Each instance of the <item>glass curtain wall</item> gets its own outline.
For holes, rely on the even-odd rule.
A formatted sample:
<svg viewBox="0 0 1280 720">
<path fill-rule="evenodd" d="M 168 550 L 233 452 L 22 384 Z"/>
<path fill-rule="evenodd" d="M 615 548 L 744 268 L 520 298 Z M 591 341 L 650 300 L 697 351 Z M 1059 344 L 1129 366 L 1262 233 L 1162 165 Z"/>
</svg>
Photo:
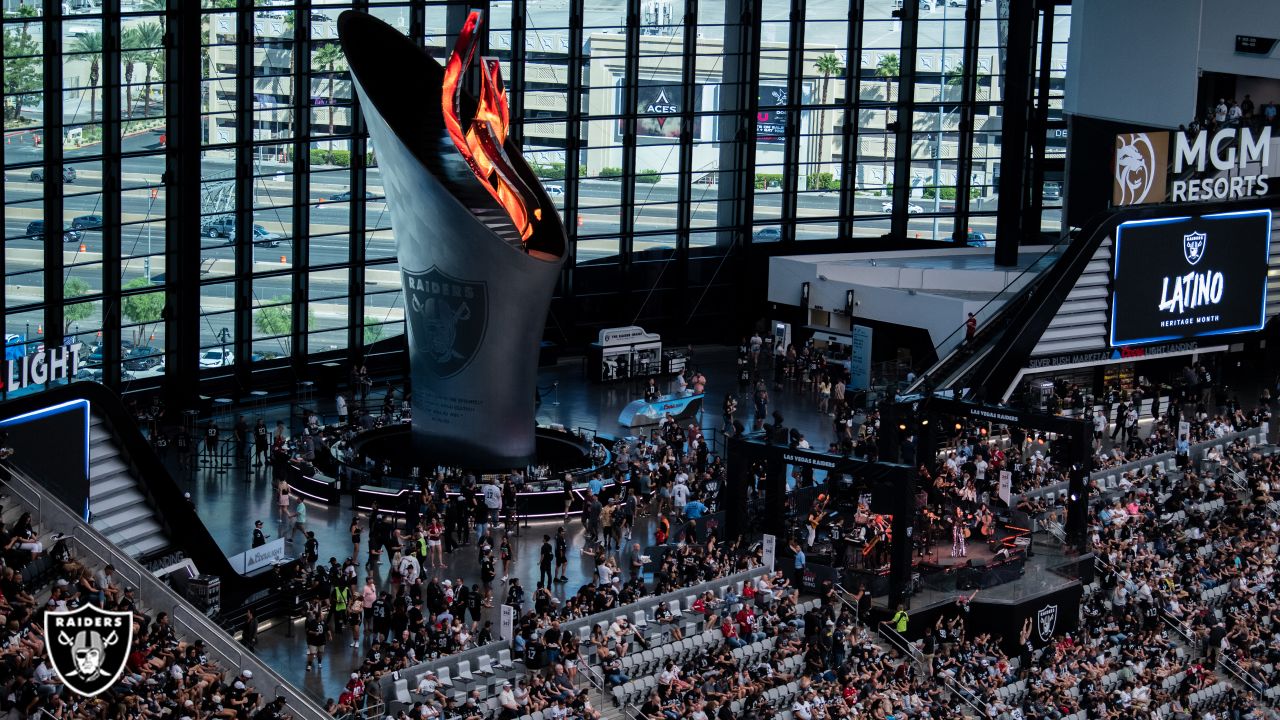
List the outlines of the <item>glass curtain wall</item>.
<svg viewBox="0 0 1280 720">
<path fill-rule="evenodd" d="M 199 236 L 181 241 L 199 249 L 183 261 L 198 264 L 198 321 L 192 366 L 213 376 L 359 355 L 368 347 L 403 334 L 404 309 L 391 220 L 374 147 L 365 135 L 335 28 L 338 14 L 349 9 L 375 14 L 444 60 L 467 8 L 486 9 L 487 52 L 505 62 L 518 139 L 564 217 L 571 239 L 569 264 L 557 296 L 607 310 L 616 321 L 653 317 L 678 325 L 716 298 L 726 257 L 750 244 L 834 241 L 854 252 L 864 238 L 886 236 L 897 217 L 911 240 L 991 241 L 995 230 L 1003 75 L 1002 4 L 985 0 L 925 0 L 915 21 L 902 20 L 901 0 L 506 0 L 501 2 L 205 0 L 77 0 L 67 3 L 6 0 L 4 8 L 5 335 L 11 358 L 67 338 L 85 345 L 85 378 L 150 385 L 164 377 L 174 320 L 166 320 L 167 208 L 176 180 L 165 163 L 170 124 L 199 127 Z M 1052 27 L 1040 69 L 1051 77 L 1045 101 L 1050 119 L 1059 118 L 1070 6 L 1061 4 L 1040 17 Z M 175 23 L 199 14 L 199 72 L 167 67 Z M 1048 142 L 1043 175 L 1044 229 L 1059 230 L 1061 143 Z M 199 107 L 177 108 L 165 89 L 188 79 L 199 84 Z M 895 207 L 893 188 L 908 183 L 908 204 Z M 120 377 L 104 366 L 117 352 L 123 366 Z M 901 148 L 901 123 L 910 123 L 910 148 Z M 741 17 L 759 17 L 755 27 L 740 27 Z"/>
</svg>

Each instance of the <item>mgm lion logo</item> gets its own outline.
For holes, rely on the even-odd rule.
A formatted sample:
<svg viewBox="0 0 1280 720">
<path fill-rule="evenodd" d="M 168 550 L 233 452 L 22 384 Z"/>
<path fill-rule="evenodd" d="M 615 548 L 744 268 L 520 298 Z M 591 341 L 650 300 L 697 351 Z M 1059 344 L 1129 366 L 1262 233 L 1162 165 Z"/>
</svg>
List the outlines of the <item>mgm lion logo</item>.
<svg viewBox="0 0 1280 720">
<path fill-rule="evenodd" d="M 46 612 L 44 625 L 48 656 L 54 670 L 68 688 L 85 697 L 93 697 L 110 688 L 123 673 L 132 642 L 133 613 L 105 611 L 91 604 L 87 604 L 69 612 Z"/>
<path fill-rule="evenodd" d="M 411 342 L 417 357 L 433 375 L 443 378 L 452 376 L 463 370 L 475 356 L 483 340 L 487 324 L 487 295 L 485 283 L 465 281 L 446 274 L 433 266 L 425 272 L 402 271 L 410 313 L 408 320 Z"/>
<path fill-rule="evenodd" d="M 1162 133 L 1130 133 L 1116 136 L 1114 165 L 1113 203 L 1117 207 L 1161 202 L 1165 200 L 1167 164 L 1168 136 Z"/>
</svg>

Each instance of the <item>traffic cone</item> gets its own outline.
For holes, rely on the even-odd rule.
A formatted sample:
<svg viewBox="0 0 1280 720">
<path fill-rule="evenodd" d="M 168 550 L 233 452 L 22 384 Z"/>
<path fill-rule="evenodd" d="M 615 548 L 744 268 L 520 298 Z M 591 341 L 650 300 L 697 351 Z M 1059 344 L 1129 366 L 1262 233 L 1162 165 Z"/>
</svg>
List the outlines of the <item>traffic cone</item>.
<svg viewBox="0 0 1280 720">
<path fill-rule="evenodd" d="M 86 244 L 82 242 L 79 246 L 79 252 L 84 253 L 82 252 L 86 252 Z"/>
<path fill-rule="evenodd" d="M 283 264 L 287 264 L 286 258 L 285 255 L 281 255 L 280 258 L 280 263 Z"/>
</svg>

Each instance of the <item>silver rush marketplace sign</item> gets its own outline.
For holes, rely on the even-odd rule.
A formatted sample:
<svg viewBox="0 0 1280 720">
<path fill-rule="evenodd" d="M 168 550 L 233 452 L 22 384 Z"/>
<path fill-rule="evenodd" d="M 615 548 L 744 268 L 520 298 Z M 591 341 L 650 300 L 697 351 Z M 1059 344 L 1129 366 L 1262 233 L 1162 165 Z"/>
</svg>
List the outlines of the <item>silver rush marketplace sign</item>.
<svg viewBox="0 0 1280 720">
<path fill-rule="evenodd" d="M 1114 141 L 1112 206 L 1120 207 L 1150 204 L 1225 201 L 1262 197 L 1279 192 L 1273 179 L 1280 161 L 1280 153 L 1273 145 L 1271 127 L 1256 130 L 1245 127 L 1195 132 L 1144 132 L 1119 134 Z"/>
</svg>

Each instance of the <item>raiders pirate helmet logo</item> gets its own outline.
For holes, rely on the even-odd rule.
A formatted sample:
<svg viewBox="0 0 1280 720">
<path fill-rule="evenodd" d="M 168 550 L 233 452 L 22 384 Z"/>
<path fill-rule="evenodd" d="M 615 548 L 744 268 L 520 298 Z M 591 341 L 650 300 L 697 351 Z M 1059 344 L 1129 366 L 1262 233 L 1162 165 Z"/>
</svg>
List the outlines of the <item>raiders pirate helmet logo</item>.
<svg viewBox="0 0 1280 720">
<path fill-rule="evenodd" d="M 54 670 L 68 688 L 84 697 L 93 697 L 110 688 L 122 675 L 132 643 L 133 613 L 105 611 L 90 603 L 68 612 L 49 612 L 45 614 L 44 627 L 48 657 Z"/>
<path fill-rule="evenodd" d="M 434 266 L 424 272 L 402 271 L 410 311 L 422 319 L 416 323 L 409 323 L 412 344 L 419 357 L 426 359 L 425 365 L 437 376 L 443 378 L 457 374 L 471 363 L 482 343 L 487 325 L 487 296 L 485 283 L 465 281 L 446 274 Z"/>
</svg>

